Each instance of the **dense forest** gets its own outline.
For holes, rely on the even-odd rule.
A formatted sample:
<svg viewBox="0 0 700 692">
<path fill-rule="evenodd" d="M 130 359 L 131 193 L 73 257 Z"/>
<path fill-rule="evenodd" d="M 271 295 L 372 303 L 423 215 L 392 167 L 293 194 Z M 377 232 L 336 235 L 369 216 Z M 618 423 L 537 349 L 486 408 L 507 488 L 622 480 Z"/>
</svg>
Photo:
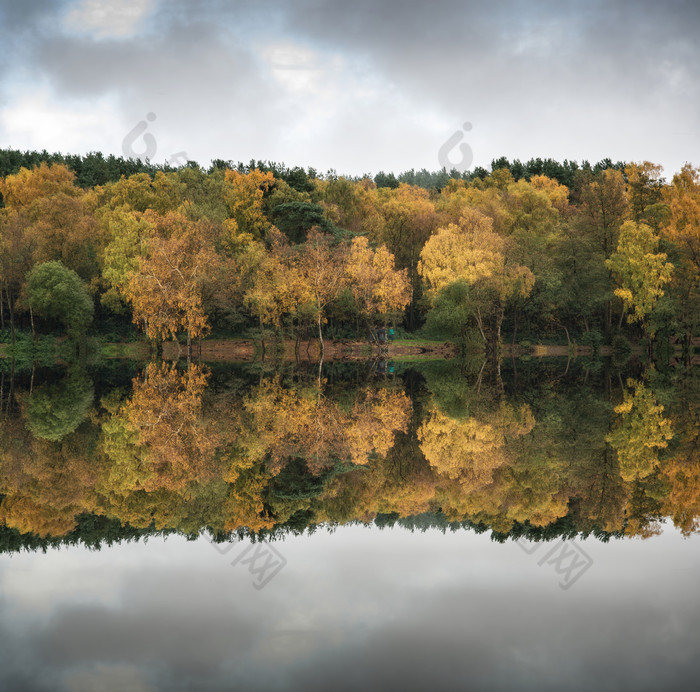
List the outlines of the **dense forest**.
<svg viewBox="0 0 700 692">
<path fill-rule="evenodd" d="M 648 163 L 520 161 L 495 160 L 490 172 L 480 168 L 469 174 L 419 171 L 354 178 L 260 162 L 244 165 L 216 160 L 207 171 L 192 162 L 178 169 L 94 154 L 81 157 L 0 150 L 0 324 L 4 341 L 14 341 L 18 329 L 32 334 L 65 332 L 78 339 L 90 331 L 115 339 L 128 337 L 135 327 L 155 343 L 172 338 L 191 340 L 213 333 L 225 337 L 263 333 L 280 338 L 372 338 L 381 325 L 497 352 L 499 343 L 526 339 L 575 340 L 594 346 L 620 339 L 672 337 L 688 344 L 700 331 L 700 171 L 688 164 L 667 183 L 660 166 Z"/>
</svg>

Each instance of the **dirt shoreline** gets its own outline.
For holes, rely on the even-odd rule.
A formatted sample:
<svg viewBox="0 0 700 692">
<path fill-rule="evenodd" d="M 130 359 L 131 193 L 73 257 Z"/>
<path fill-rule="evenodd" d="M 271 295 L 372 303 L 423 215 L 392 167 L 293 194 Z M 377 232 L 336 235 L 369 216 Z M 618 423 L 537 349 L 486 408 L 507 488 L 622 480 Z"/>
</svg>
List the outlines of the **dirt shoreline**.
<svg viewBox="0 0 700 692">
<path fill-rule="evenodd" d="M 396 360 L 418 358 L 448 359 L 459 356 L 459 346 L 448 342 L 420 343 L 415 345 L 390 343 L 379 346 L 359 341 L 340 341 L 326 340 L 324 351 L 324 361 L 387 359 Z M 212 339 L 201 342 L 201 359 L 207 361 L 250 361 L 263 359 L 261 343 L 250 340 L 222 340 Z M 529 356 L 537 358 L 550 357 L 582 357 L 594 355 L 591 346 L 550 345 L 519 346 L 503 345 L 501 358 Z M 286 341 L 280 344 L 270 343 L 266 345 L 264 357 L 271 360 L 317 362 L 320 357 L 320 346 L 317 340 L 305 342 Z M 163 348 L 163 357 L 171 361 L 186 357 L 186 348 L 173 342 L 165 342 Z M 610 346 L 602 346 L 599 351 L 600 355 L 607 356 L 613 354 Z M 200 345 L 194 344 L 192 357 L 200 358 Z M 141 355 L 147 357 L 149 353 L 147 344 L 142 344 Z"/>
<path fill-rule="evenodd" d="M 265 359 L 288 361 L 303 361 L 318 362 L 320 358 L 320 345 L 318 341 L 302 342 L 287 341 L 277 344 L 273 342 L 266 344 L 264 353 L 260 342 L 249 340 L 241 341 L 212 339 L 201 342 L 201 359 L 207 361 L 249 361 Z M 366 342 L 325 340 L 323 357 L 325 361 L 392 359 L 421 356 L 436 358 L 452 358 L 459 354 L 458 348 L 449 343 L 438 343 L 427 345 L 386 344 L 380 347 Z M 173 342 L 166 342 L 163 346 L 163 358 L 171 360 L 186 357 L 186 348 Z M 192 354 L 196 358 L 200 358 L 200 344 L 194 344 Z"/>
</svg>

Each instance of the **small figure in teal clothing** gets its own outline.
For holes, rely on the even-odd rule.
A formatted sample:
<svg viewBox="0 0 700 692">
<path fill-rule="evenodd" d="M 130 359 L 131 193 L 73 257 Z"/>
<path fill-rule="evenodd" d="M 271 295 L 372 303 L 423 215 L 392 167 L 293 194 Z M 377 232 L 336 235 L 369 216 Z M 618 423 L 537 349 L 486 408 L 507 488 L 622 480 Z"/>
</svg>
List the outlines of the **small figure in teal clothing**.
<svg viewBox="0 0 700 692">
<path fill-rule="evenodd" d="M 390 328 L 389 327 L 388 336 L 390 342 L 393 342 L 395 335 L 395 333 L 393 328 L 394 327 Z"/>
</svg>

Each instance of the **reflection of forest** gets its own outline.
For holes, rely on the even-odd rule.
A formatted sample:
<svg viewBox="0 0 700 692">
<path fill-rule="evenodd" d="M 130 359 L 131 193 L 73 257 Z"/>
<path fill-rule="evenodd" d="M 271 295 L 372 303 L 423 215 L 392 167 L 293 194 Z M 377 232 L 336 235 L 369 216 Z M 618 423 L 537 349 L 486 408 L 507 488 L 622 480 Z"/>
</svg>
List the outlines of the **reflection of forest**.
<svg viewBox="0 0 700 692">
<path fill-rule="evenodd" d="M 700 508 L 700 378 L 697 373 L 662 375 L 653 370 L 626 380 L 603 370 L 552 375 L 545 371 L 489 385 L 490 375 L 469 378 L 452 362 L 426 364 L 389 376 L 360 372 L 361 365 L 332 367 L 320 387 L 314 375 L 295 371 L 264 375 L 247 371 L 151 364 L 127 386 L 97 383 L 80 368 L 33 379 L 30 388 L 3 378 L 0 447 L 0 541 L 3 550 L 82 538 L 102 531 L 104 540 L 169 529 L 192 535 L 205 528 L 220 535 L 230 531 L 299 530 L 322 523 L 370 522 L 424 525 L 457 522 L 504 534 L 540 536 L 583 533 L 647 536 L 656 533 L 665 517 L 687 534 L 697 531 Z"/>
</svg>

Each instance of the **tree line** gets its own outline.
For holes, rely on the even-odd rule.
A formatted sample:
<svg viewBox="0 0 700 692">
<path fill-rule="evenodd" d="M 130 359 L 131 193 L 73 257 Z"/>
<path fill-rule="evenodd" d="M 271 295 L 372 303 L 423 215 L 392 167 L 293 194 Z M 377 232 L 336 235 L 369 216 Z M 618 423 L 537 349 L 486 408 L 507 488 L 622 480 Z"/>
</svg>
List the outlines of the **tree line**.
<svg viewBox="0 0 700 692">
<path fill-rule="evenodd" d="M 153 340 L 181 337 L 189 342 L 210 332 L 233 335 L 255 328 L 274 331 L 281 338 L 319 337 L 366 338 L 379 326 L 391 324 L 444 339 L 459 339 L 496 349 L 504 339 L 577 337 L 592 344 L 608 342 L 619 332 L 636 338 L 664 334 L 689 338 L 698 334 L 700 319 L 700 172 L 688 163 L 666 183 L 660 166 L 648 162 L 624 164 L 605 161 L 593 166 L 539 159 L 524 163 L 498 159 L 492 171 L 477 170 L 468 175 L 411 171 L 398 178 L 385 174 L 355 179 L 259 162 L 246 166 L 216 160 L 207 171 L 192 163 L 176 170 L 100 155 L 34 162 L 5 149 L 0 157 L 0 170 L 14 170 L 0 178 L 0 320 L 3 331 L 53 329 L 60 321 L 71 334 L 83 334 L 94 317 L 96 330 L 111 333 L 133 323 Z"/>
</svg>

